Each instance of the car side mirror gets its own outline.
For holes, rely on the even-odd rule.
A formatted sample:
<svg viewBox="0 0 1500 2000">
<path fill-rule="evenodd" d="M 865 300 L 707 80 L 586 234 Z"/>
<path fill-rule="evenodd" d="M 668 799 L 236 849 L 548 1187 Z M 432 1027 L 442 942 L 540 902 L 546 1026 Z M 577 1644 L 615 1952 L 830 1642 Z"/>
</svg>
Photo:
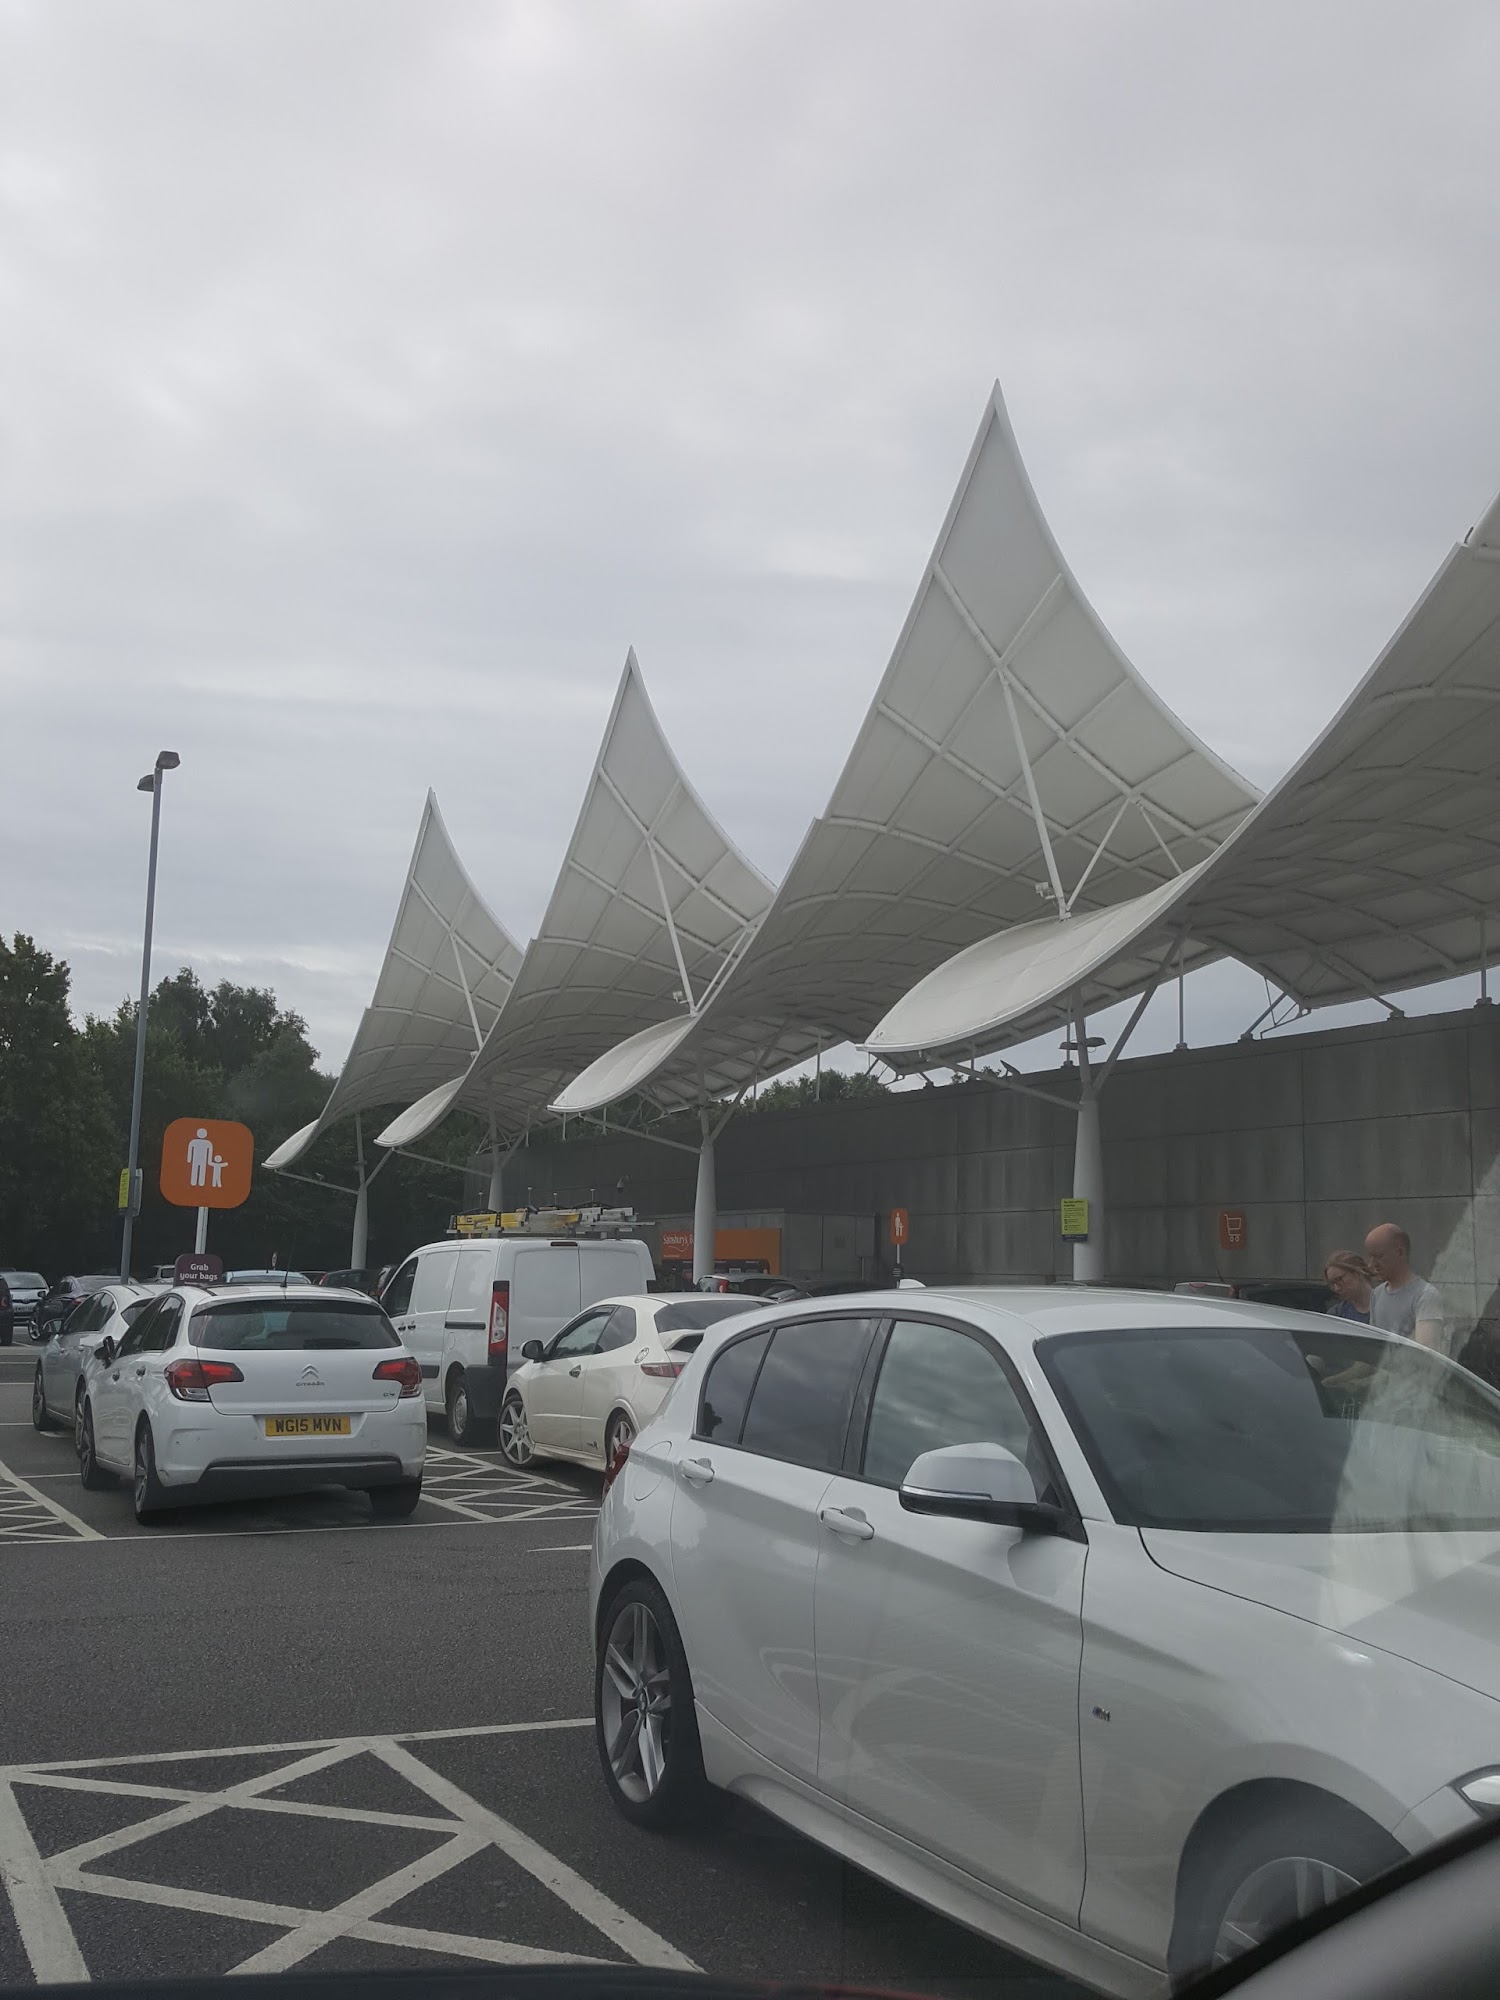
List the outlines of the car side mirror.
<svg viewBox="0 0 1500 2000">
<path fill-rule="evenodd" d="M 538 1361 L 542 1359 L 544 1354 L 543 1343 L 538 1339 L 529 1339 L 523 1345 L 521 1351 L 522 1359 L 526 1361 Z"/>
<path fill-rule="evenodd" d="M 108 1367 L 113 1363 L 117 1352 L 115 1340 L 112 1335 L 106 1335 L 101 1342 L 97 1351 L 98 1357 L 103 1366 Z"/>
<path fill-rule="evenodd" d="M 997 1443 L 981 1442 L 943 1448 L 922 1454 L 913 1462 L 899 1490 L 899 1502 L 904 1511 L 966 1519 L 1016 1527 L 1025 1532 L 1058 1533 L 1064 1519 L 1061 1508 L 1039 1502 L 1030 1472 L 1015 1454 Z"/>
</svg>

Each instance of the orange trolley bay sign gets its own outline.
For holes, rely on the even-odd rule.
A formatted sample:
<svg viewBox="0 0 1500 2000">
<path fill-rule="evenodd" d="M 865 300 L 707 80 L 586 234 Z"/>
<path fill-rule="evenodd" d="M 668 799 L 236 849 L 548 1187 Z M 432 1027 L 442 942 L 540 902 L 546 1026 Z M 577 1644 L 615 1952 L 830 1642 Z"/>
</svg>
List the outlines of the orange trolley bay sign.
<svg viewBox="0 0 1500 2000">
<path fill-rule="evenodd" d="M 175 1205 L 192 1208 L 233 1208 L 242 1204 L 250 1193 L 253 1158 L 253 1136 L 249 1128 L 239 1122 L 179 1117 L 165 1128 L 159 1185 L 164 1198 Z"/>
<path fill-rule="evenodd" d="M 1245 1247 L 1247 1235 L 1246 1215 L 1242 1210 L 1224 1210 L 1219 1213 L 1218 1221 L 1219 1235 L 1219 1246 L 1221 1250 L 1237 1250 Z"/>
<path fill-rule="evenodd" d="M 909 1214 L 907 1208 L 893 1208 L 889 1213 L 888 1231 L 890 1244 L 898 1249 L 907 1243 L 909 1236 Z"/>
</svg>

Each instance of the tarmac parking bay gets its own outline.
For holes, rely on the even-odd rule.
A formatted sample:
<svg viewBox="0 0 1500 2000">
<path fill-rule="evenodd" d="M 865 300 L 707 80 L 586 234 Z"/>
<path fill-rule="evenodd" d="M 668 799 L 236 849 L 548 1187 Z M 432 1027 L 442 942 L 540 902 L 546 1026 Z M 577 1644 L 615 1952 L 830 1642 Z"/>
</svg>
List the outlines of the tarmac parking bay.
<svg viewBox="0 0 1500 2000">
<path fill-rule="evenodd" d="M 774 1979 L 838 1980 L 959 1996 L 1070 1994 L 1075 1989 L 889 1892 L 742 1803 L 727 1801 L 690 1834 L 655 1838 L 624 1825 L 605 1797 L 594 1748 L 584 1582 L 598 1478 L 564 1467 L 516 1476 L 493 1454 L 452 1451 L 434 1426 L 424 1500 L 410 1523 L 373 1525 L 363 1499 L 344 1495 L 186 1510 L 160 1527 L 137 1528 L 125 1492 L 83 1493 L 68 1436 L 31 1430 L 28 1399 L 35 1349 L 0 1350 L 0 1571 L 4 1571 L 4 1669 L 0 1698 L 0 1983 L 208 1974 L 237 1970 L 418 1968 L 596 1961 Z"/>
</svg>

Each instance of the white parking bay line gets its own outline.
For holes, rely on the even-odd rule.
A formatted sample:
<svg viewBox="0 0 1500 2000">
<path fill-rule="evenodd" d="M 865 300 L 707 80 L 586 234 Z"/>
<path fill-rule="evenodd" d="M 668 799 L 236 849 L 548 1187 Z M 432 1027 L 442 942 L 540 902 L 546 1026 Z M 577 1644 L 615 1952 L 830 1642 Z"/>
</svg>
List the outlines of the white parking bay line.
<svg viewBox="0 0 1500 2000">
<path fill-rule="evenodd" d="M 583 1544 L 553 1545 L 541 1545 L 532 1547 L 530 1553 L 563 1552 L 588 1552 L 592 1546 L 591 1542 Z"/>
<path fill-rule="evenodd" d="M 497 1965 L 618 1964 L 618 1953 L 643 1966 L 697 1971 L 692 1960 L 522 1830 L 415 1756 L 406 1745 L 455 1738 L 519 1738 L 542 1731 L 590 1729 L 593 1720 L 579 1717 L 346 1737 L 318 1742 L 137 1753 L 120 1758 L 8 1767 L 0 1773 L 0 1871 L 34 1975 L 43 1983 L 89 1978 L 61 1894 L 107 1899 L 193 1915 L 233 1917 L 276 1934 L 247 1944 L 233 1974 L 291 1969 L 341 1937 L 388 1948 L 423 1950 Z M 210 1892 L 184 1882 L 138 1879 L 131 1867 L 132 1852 L 162 1834 L 226 1813 L 232 1822 L 247 1810 L 313 1818 L 346 1867 L 349 1893 L 332 1908 L 317 1910 Z M 392 1908 L 487 1850 L 497 1850 L 592 1927 L 602 1941 L 598 1958 L 490 1937 L 393 1922 Z M 43 1858 L 31 1834 L 22 1801 L 34 1787 L 146 1799 L 163 1809 Z M 340 1767 L 372 1754 L 411 1789 L 418 1812 L 392 1813 L 285 1795 L 300 1776 L 329 1772 L 336 1801 Z M 233 1759 L 274 1752 L 273 1767 L 215 1790 L 131 1781 L 121 1771 L 152 1765 L 159 1780 L 180 1760 Z M 367 1880 L 367 1828 L 400 1826 L 446 1836 L 393 1872 Z"/>
<path fill-rule="evenodd" d="M 104 1540 L 100 1533 L 0 1462 L 0 1478 L 16 1493 L 24 1495 L 59 1522 L 68 1526 L 80 1540 Z"/>
<path fill-rule="evenodd" d="M 35 1978 L 41 1984 L 87 1981 L 91 1978 L 59 1897 L 10 1786 L 0 1784 L 0 1879 L 8 1894 L 18 1930 Z"/>
</svg>

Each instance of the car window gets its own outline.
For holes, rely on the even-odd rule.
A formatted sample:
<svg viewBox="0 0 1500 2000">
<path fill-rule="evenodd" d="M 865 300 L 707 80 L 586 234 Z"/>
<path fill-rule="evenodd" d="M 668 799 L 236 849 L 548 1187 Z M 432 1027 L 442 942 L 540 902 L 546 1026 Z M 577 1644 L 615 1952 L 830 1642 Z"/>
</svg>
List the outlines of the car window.
<svg viewBox="0 0 1500 2000">
<path fill-rule="evenodd" d="M 130 1327 L 149 1310 L 154 1301 L 148 1298 L 134 1301 L 121 1308 L 121 1316 L 126 1326 Z"/>
<path fill-rule="evenodd" d="M 134 1352 L 164 1352 L 173 1345 L 182 1316 L 184 1302 L 179 1296 L 171 1295 L 161 1300 L 161 1311 L 154 1316 L 150 1327 Z"/>
<path fill-rule="evenodd" d="M 675 1300 L 656 1309 L 656 1330 L 662 1334 L 684 1330 L 700 1332 L 724 1318 L 740 1316 L 761 1308 L 761 1300 L 748 1296 L 718 1295 L 692 1300 Z"/>
<path fill-rule="evenodd" d="M 148 1308 L 127 1330 L 119 1342 L 117 1352 L 122 1358 L 142 1351 L 143 1343 L 150 1339 L 154 1325 L 164 1310 L 166 1302 L 162 1297 L 150 1301 Z"/>
<path fill-rule="evenodd" d="M 845 1434 L 858 1376 L 869 1347 L 874 1324 L 865 1318 L 831 1318 L 805 1321 L 774 1329 L 767 1355 L 757 1377 L 741 1433 L 742 1449 L 821 1470 L 835 1470 L 842 1460 Z"/>
<path fill-rule="evenodd" d="M 418 1260 L 411 1310 L 417 1313 L 446 1310 L 451 1293 L 459 1255 L 456 1249 L 443 1249 L 422 1255 Z"/>
<path fill-rule="evenodd" d="M 450 1317 L 486 1321 L 490 1306 L 492 1274 L 495 1260 L 493 1251 L 487 1247 L 460 1251 L 447 1308 Z"/>
<path fill-rule="evenodd" d="M 387 1312 L 394 1317 L 404 1315 L 410 1309 L 418 1260 L 414 1258 L 407 1261 L 394 1275 L 382 1294 L 381 1302 Z"/>
<path fill-rule="evenodd" d="M 624 1305 L 615 1307 L 608 1317 L 599 1341 L 598 1351 L 602 1354 L 633 1344 L 637 1336 L 637 1315 L 633 1308 Z"/>
<path fill-rule="evenodd" d="M 1466 1370 L 1410 1340 L 1374 1336 L 1330 1320 L 1328 1330 L 1307 1334 L 1278 1326 L 1074 1334 L 1038 1343 L 1037 1351 L 1118 1520 L 1135 1526 L 1239 1533 L 1403 1533 L 1500 1529 L 1500 1396 Z"/>
<path fill-rule="evenodd" d="M 751 1391 L 769 1341 L 769 1332 L 762 1332 L 729 1344 L 711 1364 L 706 1377 L 700 1407 L 697 1436 L 727 1444 L 738 1444 Z"/>
<path fill-rule="evenodd" d="M 862 1463 L 863 1476 L 874 1483 L 899 1487 L 916 1458 L 928 1451 L 959 1444 L 987 1442 L 1000 1444 L 1026 1462 L 1032 1431 L 1018 1398 L 995 1356 L 975 1337 L 954 1327 L 915 1321 L 897 1321 L 883 1353 L 871 1403 Z"/>
<path fill-rule="evenodd" d="M 583 1315 L 560 1333 L 547 1351 L 547 1359 L 574 1358 L 593 1354 L 597 1349 L 604 1326 L 611 1314 L 605 1311 L 592 1311 Z"/>
<path fill-rule="evenodd" d="M 106 1325 L 112 1313 L 112 1302 L 107 1294 L 96 1294 L 83 1302 L 65 1322 L 66 1330 L 70 1334 L 98 1331 Z"/>
<path fill-rule="evenodd" d="M 290 1299 L 215 1302 L 198 1308 L 191 1317 L 189 1339 L 194 1346 L 215 1351 L 282 1351 L 308 1349 L 362 1349 L 387 1348 L 401 1344 L 383 1309 L 372 1300 L 366 1305 L 335 1299 L 300 1296 Z"/>
</svg>

